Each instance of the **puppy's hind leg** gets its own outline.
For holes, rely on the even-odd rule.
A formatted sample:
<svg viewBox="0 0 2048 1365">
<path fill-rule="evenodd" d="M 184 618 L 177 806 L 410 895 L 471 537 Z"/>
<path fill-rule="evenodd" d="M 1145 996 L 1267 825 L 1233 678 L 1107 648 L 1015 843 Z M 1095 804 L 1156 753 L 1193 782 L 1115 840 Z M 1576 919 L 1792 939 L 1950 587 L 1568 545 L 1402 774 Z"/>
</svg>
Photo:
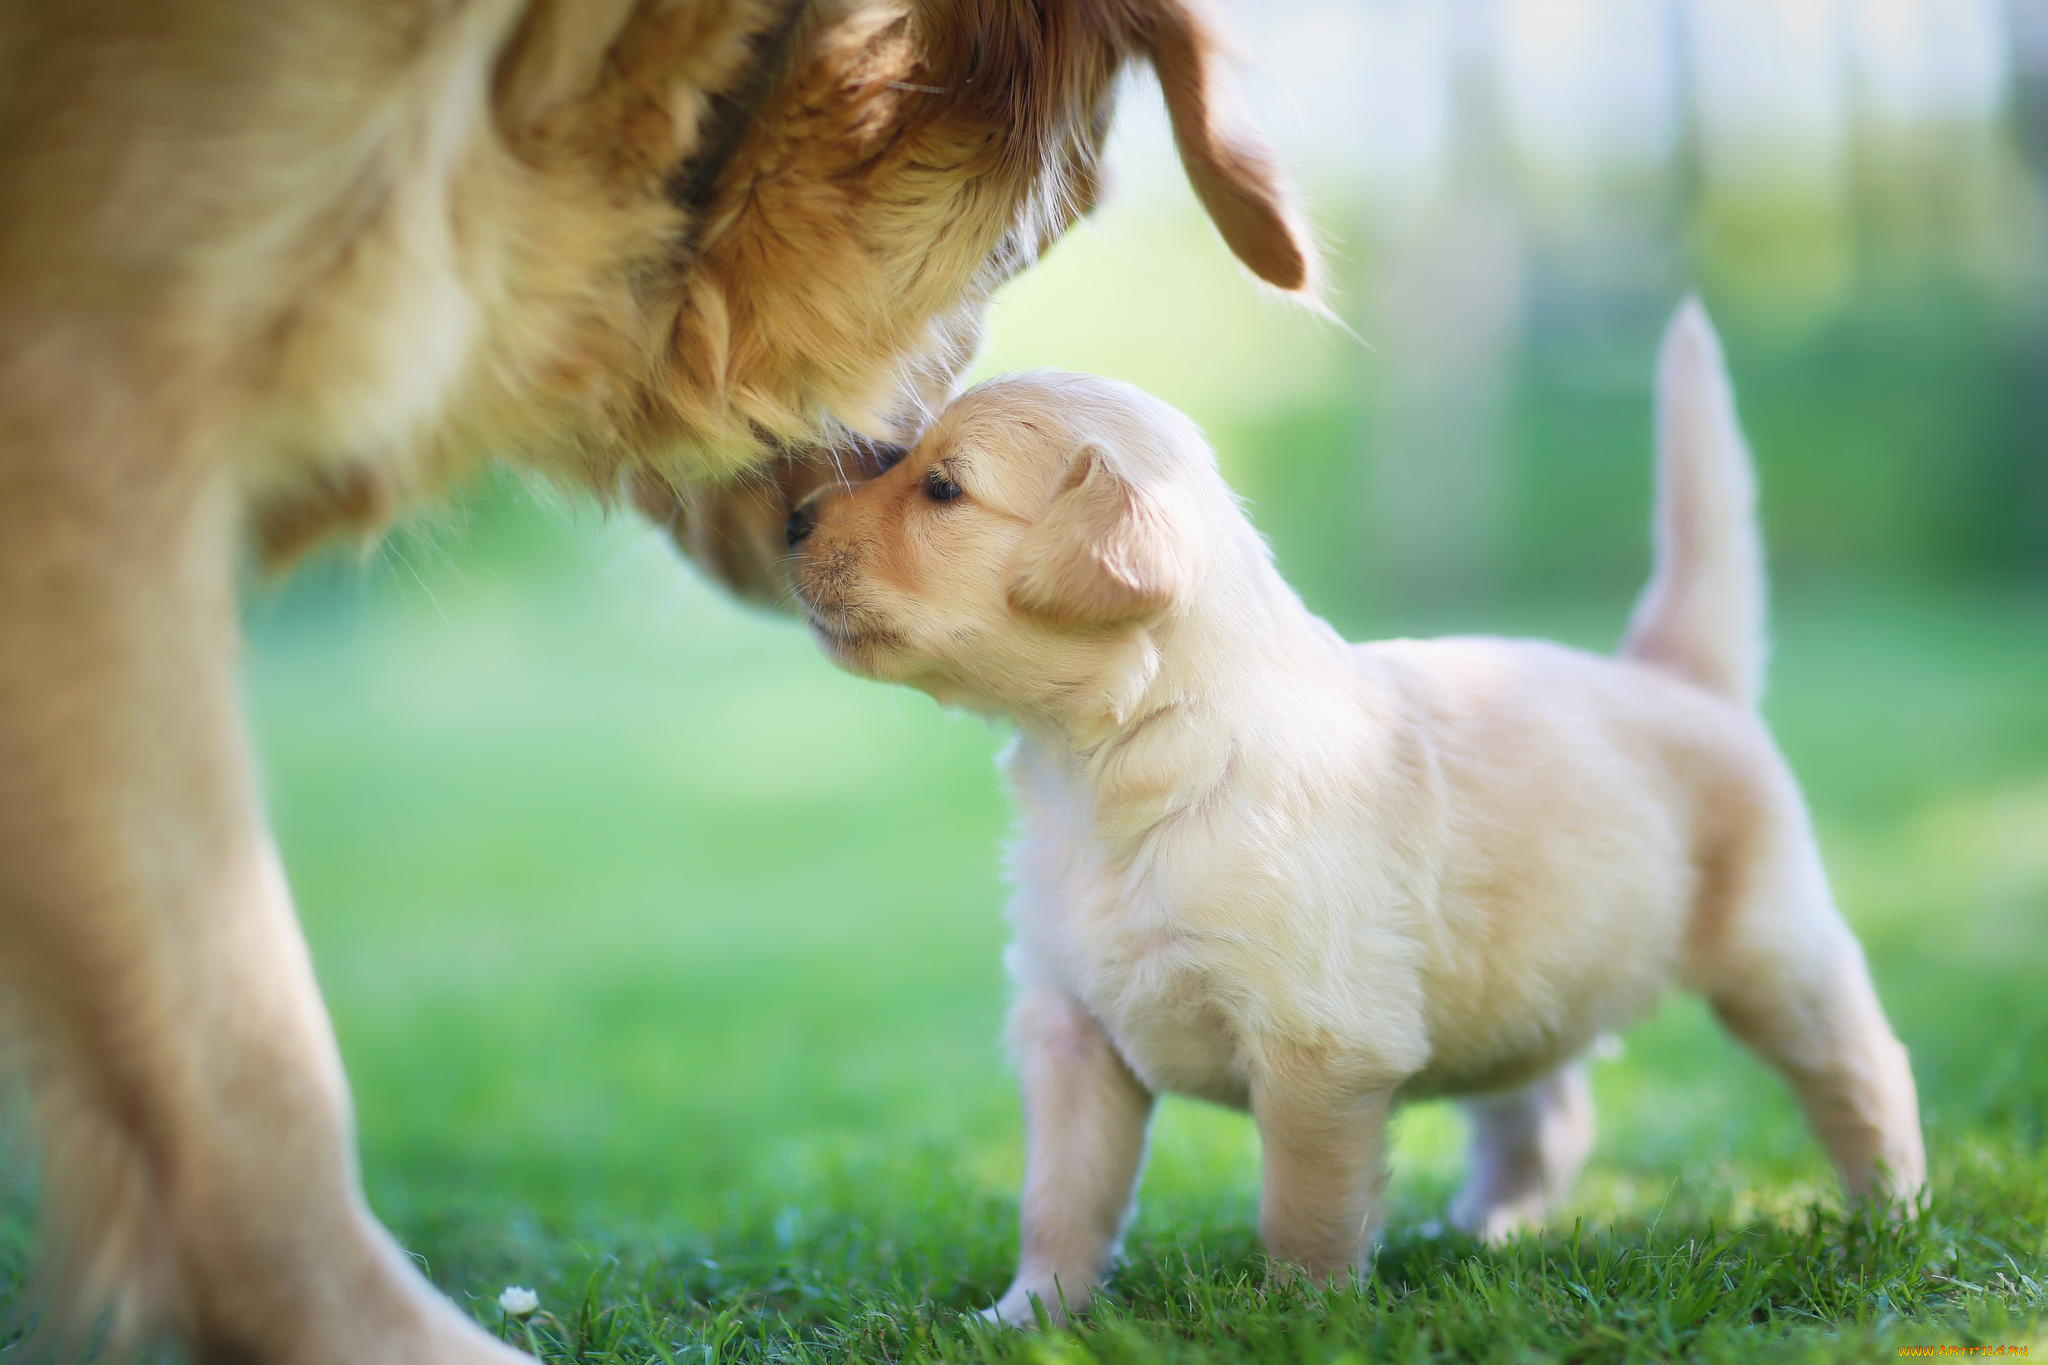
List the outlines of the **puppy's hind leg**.
<svg viewBox="0 0 2048 1365">
<path fill-rule="evenodd" d="M 1925 1197 L 1926 1167 L 1914 1080 L 1906 1050 L 1895 1037 L 1882 1011 L 1860 946 L 1832 901 L 1816 851 L 1802 828 L 1802 838 L 1775 863 L 1754 869 L 1753 884 L 1734 906 L 1700 965 L 1702 983 L 1721 1022 L 1784 1076 L 1853 1199 L 1877 1198 L 1900 1208 L 1914 1207 Z"/>
<path fill-rule="evenodd" d="M 1471 1128 L 1468 1181 L 1450 1205 L 1449 1221 L 1454 1227 L 1489 1242 L 1498 1242 L 1535 1223 L 1571 1188 L 1591 1151 L 1594 1138 L 1594 1112 L 1586 1063 L 1578 1059 L 1520 1089 L 1466 1100 L 1462 1105 Z"/>
</svg>

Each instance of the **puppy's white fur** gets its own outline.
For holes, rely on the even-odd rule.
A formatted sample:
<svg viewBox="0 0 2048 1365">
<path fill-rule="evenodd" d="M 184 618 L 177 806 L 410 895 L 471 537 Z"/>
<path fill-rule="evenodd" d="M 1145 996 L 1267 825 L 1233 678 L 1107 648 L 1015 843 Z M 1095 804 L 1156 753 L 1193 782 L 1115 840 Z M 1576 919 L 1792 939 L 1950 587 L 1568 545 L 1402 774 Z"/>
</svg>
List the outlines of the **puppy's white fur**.
<svg viewBox="0 0 2048 1365">
<path fill-rule="evenodd" d="M 1011 962 L 1020 990 L 1012 1025 L 1030 1127 L 1021 1268 L 992 1315 L 1013 1324 L 1080 1309 L 1100 1282 L 1126 1218 L 1155 1094 L 1184 1093 L 1252 1111 L 1265 1149 L 1261 1229 L 1273 1256 L 1327 1281 L 1364 1263 L 1378 1218 L 1385 1120 L 1400 1101 L 1429 1096 L 1472 1096 L 1473 1167 L 1453 1220 L 1491 1238 L 1535 1218 L 1574 1177 L 1591 1144 L 1591 1102 L 1579 1058 L 1594 1038 L 1635 1018 L 1672 983 L 1704 992 L 1728 1027 L 1786 1075 L 1852 1194 L 1913 1203 L 1924 1186 L 1924 1161 L 1911 1071 L 1878 1006 L 1859 947 L 1832 902 L 1801 795 L 1753 707 L 1762 667 L 1763 576 L 1750 472 L 1716 338 L 1694 305 L 1675 320 L 1661 362 L 1658 566 L 1617 659 L 1532 640 L 1469 638 L 1346 644 L 1286 587 L 1188 419 L 1128 386 L 1046 373 L 994 381 L 961 398 L 900 466 L 858 488 L 819 493 L 799 520 L 798 592 L 823 643 L 844 665 L 1017 721 L 1007 765 L 1021 808 Z"/>
</svg>

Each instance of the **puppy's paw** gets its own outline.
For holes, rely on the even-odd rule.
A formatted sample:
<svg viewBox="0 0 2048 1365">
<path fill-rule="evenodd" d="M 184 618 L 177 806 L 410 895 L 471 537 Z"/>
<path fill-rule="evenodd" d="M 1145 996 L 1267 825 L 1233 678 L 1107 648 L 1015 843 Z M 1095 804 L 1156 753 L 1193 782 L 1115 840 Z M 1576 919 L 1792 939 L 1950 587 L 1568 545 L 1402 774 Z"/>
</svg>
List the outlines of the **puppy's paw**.
<svg viewBox="0 0 2048 1365">
<path fill-rule="evenodd" d="M 1035 1330 L 1041 1326 L 1058 1327 L 1067 1321 L 1069 1313 L 1057 1288 L 1014 1286 L 995 1305 L 979 1313 L 981 1320 L 994 1326 L 1023 1330 Z"/>
<path fill-rule="evenodd" d="M 1454 1201 L 1446 1216 L 1449 1228 L 1496 1248 L 1542 1225 L 1542 1201 L 1533 1199 L 1518 1200 L 1490 1199 L 1467 1192 Z"/>
</svg>

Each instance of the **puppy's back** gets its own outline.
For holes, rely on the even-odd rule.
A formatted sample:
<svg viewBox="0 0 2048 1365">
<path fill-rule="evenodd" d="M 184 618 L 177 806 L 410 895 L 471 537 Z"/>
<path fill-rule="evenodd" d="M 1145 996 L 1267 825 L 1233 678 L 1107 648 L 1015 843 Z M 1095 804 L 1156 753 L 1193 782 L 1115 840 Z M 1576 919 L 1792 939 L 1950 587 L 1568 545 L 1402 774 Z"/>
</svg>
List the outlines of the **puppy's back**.
<svg viewBox="0 0 2048 1365">
<path fill-rule="evenodd" d="M 1431 994 L 1442 1037 L 1473 1040 L 1468 1069 L 1484 1065 L 1490 1038 L 1502 1052 L 1543 1051 L 1540 1042 L 1513 1038 L 1521 1020 L 1542 1020 L 1560 1036 L 1584 1040 L 1623 1023 L 1667 982 L 1685 973 L 1707 900 L 1707 879 L 1733 848 L 1748 850 L 1805 821 L 1798 793 L 1755 713 L 1663 671 L 1539 640 L 1449 636 L 1356 646 L 1360 666 L 1390 697 L 1427 757 L 1408 812 L 1415 840 L 1442 849 L 1437 911 L 1428 919 L 1426 953 L 1439 964 Z M 1448 1089 L 1469 1081 L 1457 1058 L 1445 1058 Z"/>
</svg>

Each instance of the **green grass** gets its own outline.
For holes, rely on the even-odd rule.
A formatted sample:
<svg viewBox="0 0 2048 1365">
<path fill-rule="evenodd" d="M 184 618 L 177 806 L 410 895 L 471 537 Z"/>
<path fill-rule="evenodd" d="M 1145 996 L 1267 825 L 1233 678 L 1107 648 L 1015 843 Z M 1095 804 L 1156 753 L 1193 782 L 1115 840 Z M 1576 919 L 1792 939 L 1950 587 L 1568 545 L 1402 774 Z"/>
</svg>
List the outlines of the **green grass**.
<svg viewBox="0 0 2048 1365">
<path fill-rule="evenodd" d="M 1720 1037 L 1697 1004 L 1674 999 L 1595 1072 L 1602 1136 L 1587 1178 L 1552 1232 L 1497 1249 L 1423 1232 L 1456 1186 L 1461 1132 L 1452 1110 L 1424 1105 L 1399 1118 L 1387 1248 L 1357 1293 L 1314 1295 L 1268 1284 L 1255 1239 L 1256 1137 L 1243 1117 L 1171 1102 L 1161 1118 L 1126 1266 L 1086 1326 L 1047 1337 L 992 1333 L 962 1319 L 1001 1290 L 1010 1267 L 1022 1134 L 1001 1046 L 1001 801 L 990 766 L 1001 736 L 915 696 L 836 675 L 789 625 L 742 614 L 683 574 L 650 538 L 582 516 L 491 516 L 481 536 L 387 550 L 371 573 L 330 569 L 254 607 L 249 675 L 277 822 L 354 1082 L 371 1198 L 441 1286 L 495 1328 L 502 1285 L 539 1289 L 533 1336 L 548 1361 L 1192 1361 L 1323 1362 L 1401 1359 L 1874 1359 L 1904 1345 L 2048 1343 L 2047 1061 L 2048 873 L 2048 595 L 1810 584 L 1784 594 L 1771 710 L 1814 798 L 1840 888 L 1920 1071 L 1937 1196 L 1929 1218 L 1898 1230 L 1843 1223 L 1829 1173 L 1776 1081 Z M 1497 627 L 1601 644 L 1615 634 L 1633 583 L 1593 600 L 1475 606 L 1449 619 L 1370 622 L 1344 601 L 1319 602 L 1353 630 Z M 0 1267 L 20 1268 L 19 1219 Z"/>
</svg>

